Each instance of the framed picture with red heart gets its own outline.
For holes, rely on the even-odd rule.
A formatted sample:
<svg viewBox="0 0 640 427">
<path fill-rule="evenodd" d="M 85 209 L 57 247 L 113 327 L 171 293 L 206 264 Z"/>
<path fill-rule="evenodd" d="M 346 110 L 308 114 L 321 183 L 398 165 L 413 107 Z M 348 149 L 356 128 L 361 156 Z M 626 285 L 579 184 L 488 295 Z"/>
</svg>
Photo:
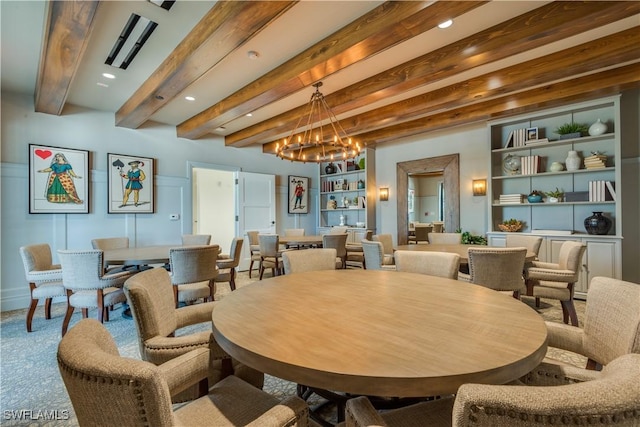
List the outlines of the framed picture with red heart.
<svg viewBox="0 0 640 427">
<path fill-rule="evenodd" d="M 89 170 L 89 151 L 33 144 L 29 144 L 29 214 L 48 213 L 89 213 L 89 183 L 90 177 Z"/>
</svg>

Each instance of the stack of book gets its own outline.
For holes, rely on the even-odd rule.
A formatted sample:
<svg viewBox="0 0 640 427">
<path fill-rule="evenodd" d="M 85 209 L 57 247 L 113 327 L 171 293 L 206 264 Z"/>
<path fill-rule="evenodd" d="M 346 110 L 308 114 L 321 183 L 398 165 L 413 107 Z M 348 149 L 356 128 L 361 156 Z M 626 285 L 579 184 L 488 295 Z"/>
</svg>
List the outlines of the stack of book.
<svg viewBox="0 0 640 427">
<path fill-rule="evenodd" d="M 540 156 L 536 155 L 530 156 L 523 156 L 519 159 L 521 159 L 521 174 L 524 175 L 537 174 L 539 170 L 540 160 Z"/>
<path fill-rule="evenodd" d="M 603 154 L 594 154 L 584 159 L 585 169 L 591 169 L 606 168 L 606 162 L 607 156 Z"/>
<path fill-rule="evenodd" d="M 610 181 L 589 181 L 589 202 L 616 201 L 616 196 L 614 183 Z"/>
<path fill-rule="evenodd" d="M 501 194 L 499 197 L 499 203 L 502 204 L 519 204 L 523 203 L 523 201 L 524 195 L 520 194 Z"/>
</svg>

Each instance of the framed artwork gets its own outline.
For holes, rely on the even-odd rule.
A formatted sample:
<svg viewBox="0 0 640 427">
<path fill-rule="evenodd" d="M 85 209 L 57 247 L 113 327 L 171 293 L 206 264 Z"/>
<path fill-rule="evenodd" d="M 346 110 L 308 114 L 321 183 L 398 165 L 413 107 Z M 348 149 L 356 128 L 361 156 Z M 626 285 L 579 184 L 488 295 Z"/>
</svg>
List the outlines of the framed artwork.
<svg viewBox="0 0 640 427">
<path fill-rule="evenodd" d="M 294 176 L 288 175 L 288 213 L 294 213 L 305 214 L 309 213 L 309 206 L 308 202 L 309 198 L 308 194 L 309 182 L 309 178 L 307 177 Z"/>
<path fill-rule="evenodd" d="M 527 141 L 532 140 L 537 140 L 538 138 L 538 127 L 532 127 L 526 129 Z"/>
<path fill-rule="evenodd" d="M 29 144 L 29 213 L 89 213 L 89 151 L 32 144 Z"/>
<path fill-rule="evenodd" d="M 108 213 L 154 213 L 154 174 L 155 160 L 152 158 L 108 153 Z"/>
</svg>

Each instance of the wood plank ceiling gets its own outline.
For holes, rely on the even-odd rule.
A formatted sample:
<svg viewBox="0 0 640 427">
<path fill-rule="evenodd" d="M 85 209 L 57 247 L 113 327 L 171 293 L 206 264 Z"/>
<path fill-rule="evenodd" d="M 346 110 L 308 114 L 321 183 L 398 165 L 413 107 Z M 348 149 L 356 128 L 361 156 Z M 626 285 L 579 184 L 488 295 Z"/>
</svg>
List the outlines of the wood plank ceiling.
<svg viewBox="0 0 640 427">
<path fill-rule="evenodd" d="M 539 7 L 402 63 L 393 64 L 325 96 L 347 132 L 366 146 L 392 143 L 404 137 L 440 129 L 605 95 L 640 86 L 640 1 L 571 1 L 567 2 L 541 2 Z M 310 46 L 223 99 L 211 101 L 211 105 L 176 126 L 177 136 L 192 139 L 201 138 L 257 109 L 264 108 L 302 90 L 310 90 L 311 85 L 433 29 L 445 17 L 454 19 L 482 7 L 487 2 L 471 1 L 401 1 L 383 3 L 327 37 Z M 218 1 L 147 79 L 115 113 L 116 126 L 139 128 L 159 111 L 256 35 L 275 23 L 296 5 L 296 1 Z M 53 1 L 49 10 L 36 92 L 36 111 L 52 114 L 61 114 L 93 28 L 98 1 Z M 300 105 L 260 122 L 237 130 L 225 136 L 225 145 L 236 147 L 262 145 L 264 153 L 273 153 L 276 139 L 289 134 L 307 105 Z M 634 20 L 631 27 L 563 49 L 549 49 L 533 59 L 496 69 L 475 77 L 463 78 L 465 73 L 532 50 L 546 47 L 593 29 L 629 19 Z M 413 96 L 373 109 L 367 106 L 406 93 Z M 453 83 L 414 95 L 416 90 L 442 81 Z"/>
</svg>

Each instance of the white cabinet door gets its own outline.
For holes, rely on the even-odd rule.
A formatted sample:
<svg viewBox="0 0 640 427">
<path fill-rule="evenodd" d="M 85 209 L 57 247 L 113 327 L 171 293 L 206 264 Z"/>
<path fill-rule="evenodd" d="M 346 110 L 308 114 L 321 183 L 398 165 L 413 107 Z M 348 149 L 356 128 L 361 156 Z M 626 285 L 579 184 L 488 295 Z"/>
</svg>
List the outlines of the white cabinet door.
<svg viewBox="0 0 640 427">
<path fill-rule="evenodd" d="M 619 246 L 617 242 L 609 241 L 591 241 L 587 240 L 586 260 L 585 267 L 587 271 L 585 279 L 586 284 L 585 293 L 588 289 L 588 285 L 593 277 L 601 276 L 615 278 L 619 278 L 621 274 L 617 271 L 617 267 L 620 262 Z"/>
</svg>

